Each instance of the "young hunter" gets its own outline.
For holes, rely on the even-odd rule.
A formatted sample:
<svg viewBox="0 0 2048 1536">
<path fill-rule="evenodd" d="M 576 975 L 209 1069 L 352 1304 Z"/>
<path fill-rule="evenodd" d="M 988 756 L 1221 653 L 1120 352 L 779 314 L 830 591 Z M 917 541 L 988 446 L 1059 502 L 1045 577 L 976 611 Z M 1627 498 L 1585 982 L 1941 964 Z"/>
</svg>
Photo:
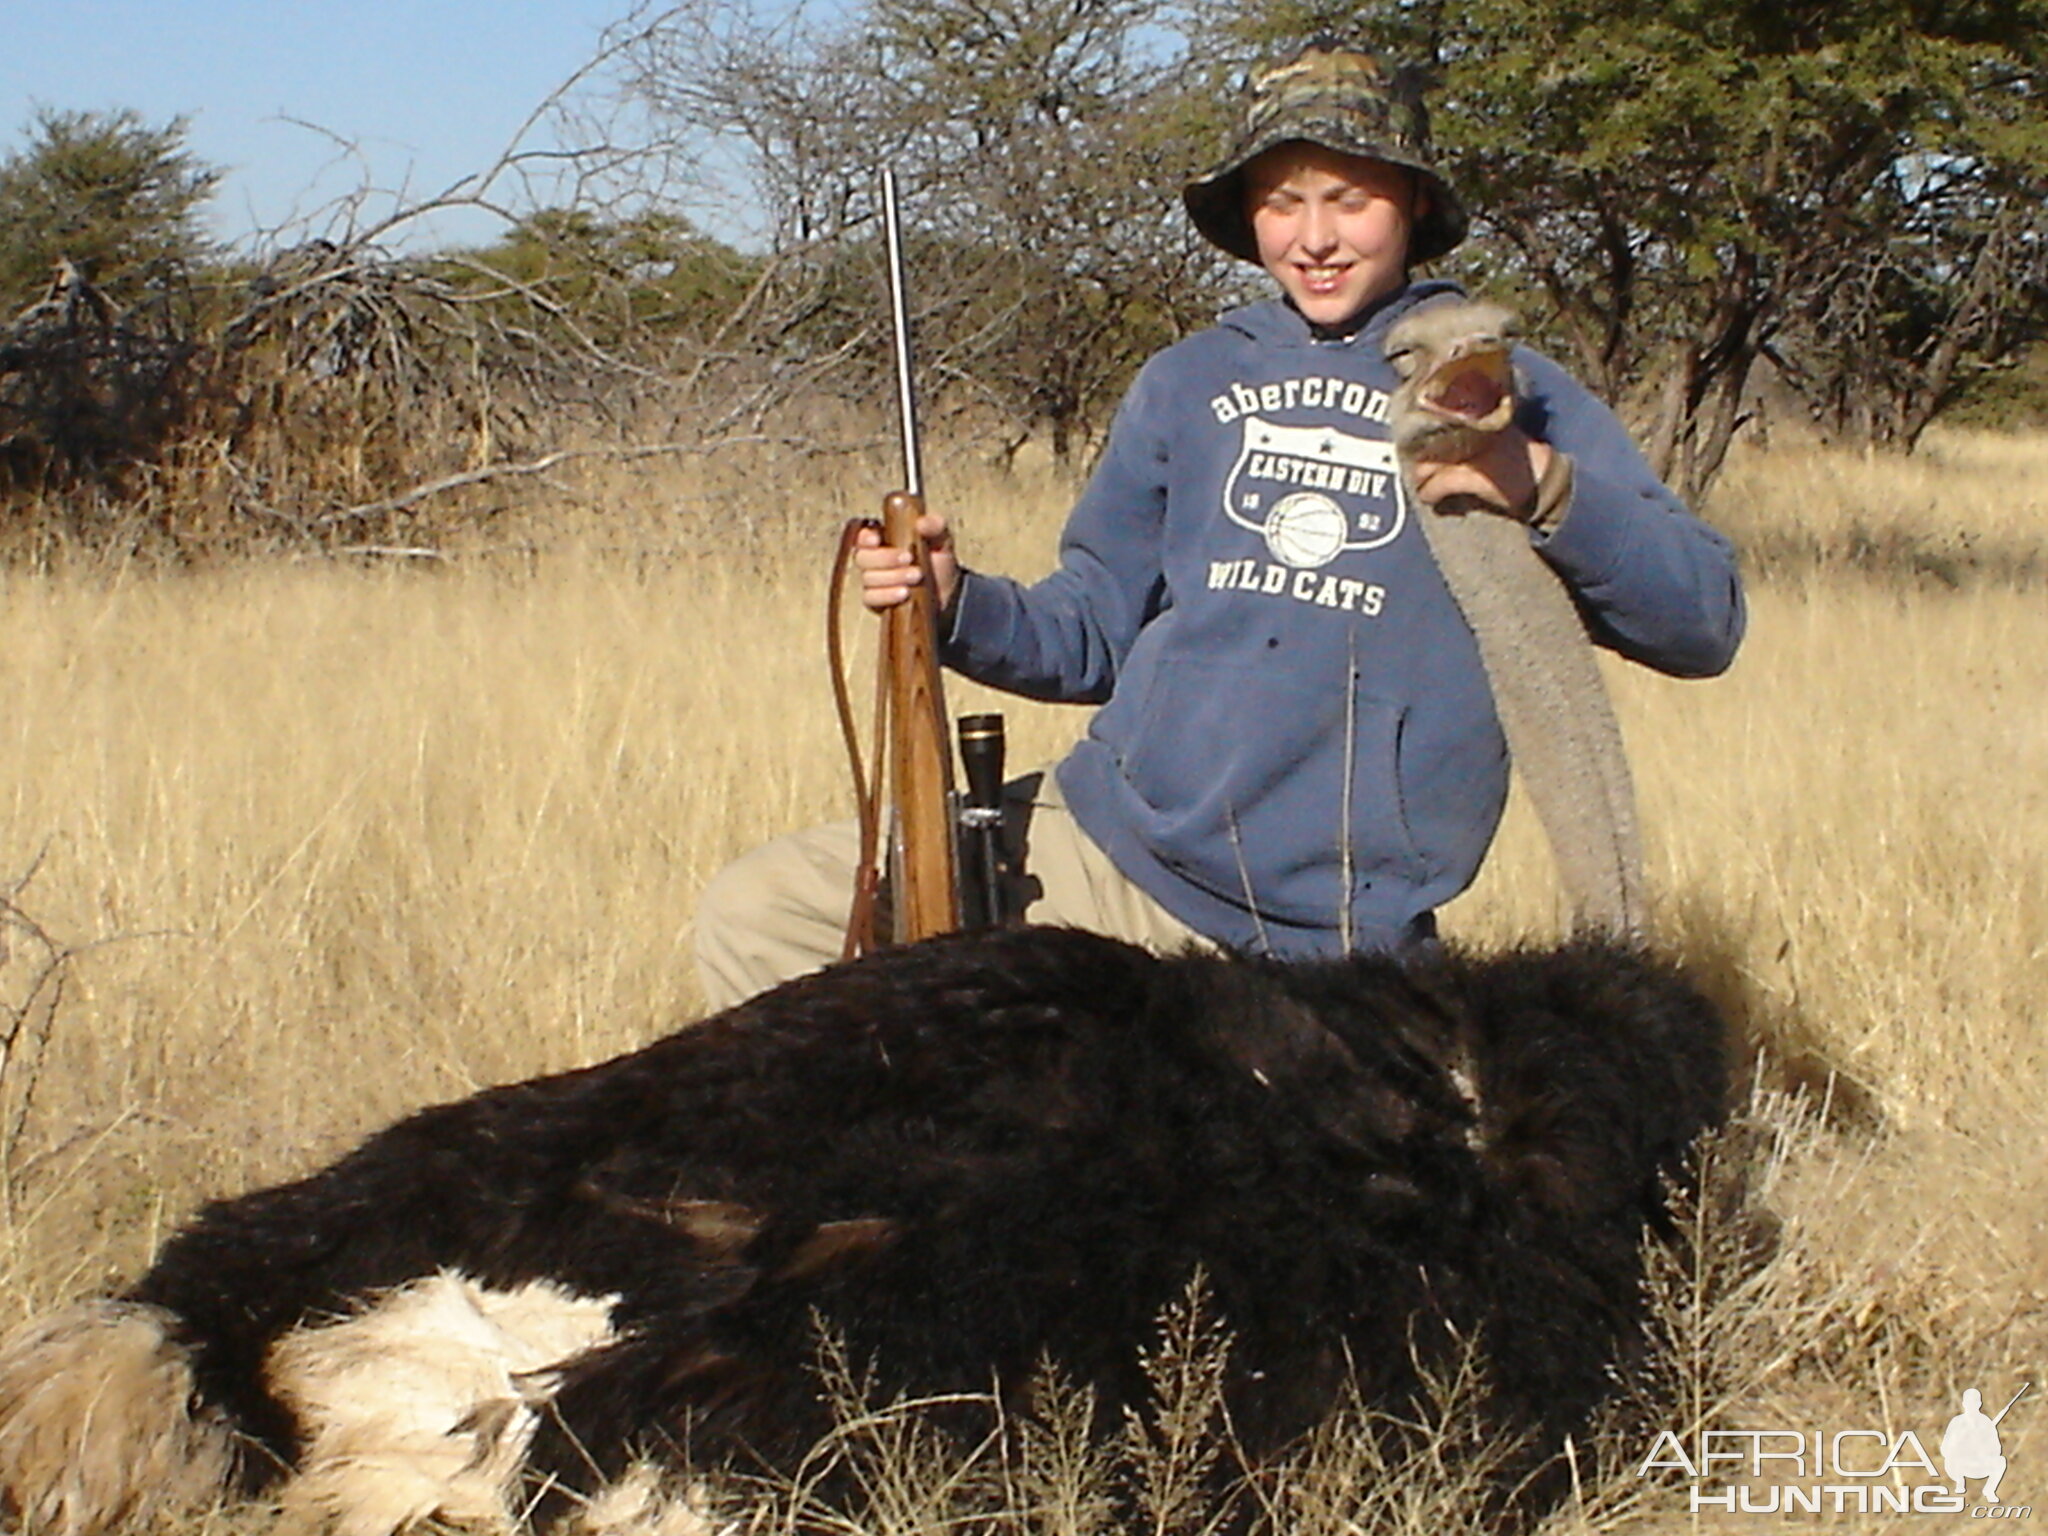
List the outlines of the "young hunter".
<svg viewBox="0 0 2048 1536">
<path fill-rule="evenodd" d="M 1316 46 L 1253 80 L 1245 128 L 1219 165 L 1184 188 L 1186 212 L 1208 241 L 1271 274 L 1280 292 L 1153 356 L 1123 399 L 1100 462 L 1064 528 L 1057 571 L 1031 587 L 961 565 L 943 515 L 926 514 L 945 664 L 973 679 L 1028 697 L 1099 705 L 1085 738 L 1049 772 L 1013 785 L 1013 834 L 1024 846 L 1026 920 L 1077 925 L 1164 950 L 1195 941 L 1291 958 L 1400 947 L 1434 935 L 1434 911 L 1473 881 L 1499 822 L 1508 783 L 1507 745 L 1475 640 L 1417 522 L 1428 506 L 1465 497 L 1526 524 L 1528 541 L 1567 587 L 1596 643 L 1674 677 L 1710 677 L 1729 666 L 1746 616 L 1732 549 L 1663 487 L 1612 413 L 1550 359 L 1518 347 L 1515 418 L 1468 461 L 1414 464 L 1405 487 L 1390 442 L 1388 412 L 1398 381 L 1382 347 L 1390 327 L 1417 307 L 1461 296 L 1455 284 L 1409 274 L 1459 244 L 1468 226 L 1459 196 L 1432 163 L 1420 94 L 1365 55 Z M 757 849 L 714 877 L 699 911 L 698 955 L 710 1003 L 719 1007 L 838 957 L 857 848 L 851 824 L 804 832 Z M 920 577 L 908 554 L 869 537 L 856 559 L 870 609 L 899 604 Z"/>
</svg>

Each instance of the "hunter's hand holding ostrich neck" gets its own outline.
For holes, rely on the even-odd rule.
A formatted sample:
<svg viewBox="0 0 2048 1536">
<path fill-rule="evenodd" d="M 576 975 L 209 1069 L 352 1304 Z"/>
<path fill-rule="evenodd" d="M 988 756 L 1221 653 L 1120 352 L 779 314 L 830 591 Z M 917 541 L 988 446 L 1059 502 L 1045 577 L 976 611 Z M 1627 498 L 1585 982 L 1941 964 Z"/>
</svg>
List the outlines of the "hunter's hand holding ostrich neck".
<svg viewBox="0 0 2048 1536">
<path fill-rule="evenodd" d="M 1582 621 L 1562 581 L 1535 551 L 1526 523 L 1472 497 L 1453 496 L 1430 508 L 1415 494 L 1416 466 L 1423 462 L 1462 462 L 1477 457 L 1514 418 L 1515 382 L 1510 353 L 1517 331 L 1513 314 L 1496 304 L 1456 301 L 1427 304 L 1401 319 L 1388 333 L 1385 350 L 1402 380 L 1392 405 L 1392 428 L 1408 497 L 1457 605 L 1475 634 L 1512 756 L 1546 831 L 1577 929 L 1640 936 L 1647 918 L 1633 791 L 1620 733 Z"/>
</svg>

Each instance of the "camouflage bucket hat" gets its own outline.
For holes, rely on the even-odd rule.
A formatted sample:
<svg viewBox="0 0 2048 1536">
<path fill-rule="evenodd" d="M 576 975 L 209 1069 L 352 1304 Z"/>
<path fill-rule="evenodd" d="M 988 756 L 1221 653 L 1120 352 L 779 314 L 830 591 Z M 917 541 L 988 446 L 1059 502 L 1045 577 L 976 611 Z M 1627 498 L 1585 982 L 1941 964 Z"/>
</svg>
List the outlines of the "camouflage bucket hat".
<svg viewBox="0 0 2048 1536">
<path fill-rule="evenodd" d="M 1430 207 L 1411 232 L 1409 260 L 1422 263 L 1448 252 L 1466 236 L 1469 218 L 1459 196 L 1430 160 L 1428 120 L 1418 76 L 1405 71 L 1387 72 L 1372 55 L 1315 44 L 1292 59 L 1253 77 L 1245 123 L 1231 150 L 1215 168 L 1185 185 L 1182 199 L 1195 226 L 1209 241 L 1233 255 L 1257 264 L 1259 257 L 1246 205 L 1244 171 L 1251 160 L 1279 144 L 1298 141 L 1401 166 L 1417 173 L 1428 188 Z"/>
</svg>

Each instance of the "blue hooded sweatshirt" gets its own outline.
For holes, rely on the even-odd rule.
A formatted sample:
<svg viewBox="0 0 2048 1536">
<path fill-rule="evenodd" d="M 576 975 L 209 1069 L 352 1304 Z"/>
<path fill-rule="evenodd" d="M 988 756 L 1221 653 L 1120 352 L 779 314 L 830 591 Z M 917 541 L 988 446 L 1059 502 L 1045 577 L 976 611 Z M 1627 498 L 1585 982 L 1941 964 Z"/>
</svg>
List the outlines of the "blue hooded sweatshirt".
<svg viewBox="0 0 2048 1536">
<path fill-rule="evenodd" d="M 1033 698 L 1101 704 L 1086 736 L 1056 769 L 1071 814 L 1123 872 L 1189 927 L 1235 948 L 1290 957 L 1341 953 L 1347 921 L 1353 948 L 1389 948 L 1429 931 L 1431 912 L 1471 883 L 1498 825 L 1508 785 L 1507 750 L 1474 640 L 1435 565 L 1397 474 L 1386 417 L 1396 379 L 1381 346 L 1388 326 L 1417 302 L 1459 290 L 1430 281 L 1393 294 L 1347 339 L 1324 340 L 1283 300 L 1250 305 L 1148 361 L 1120 407 L 1102 458 L 1064 529 L 1059 569 L 1035 585 L 964 572 L 943 654 L 948 664 L 974 679 Z M 1728 666 L 1743 633 L 1744 607 L 1732 549 L 1662 486 L 1614 415 L 1551 360 L 1519 348 L 1520 426 L 1573 459 L 1572 495 L 1562 519 L 1534 543 L 1575 593 L 1596 641 L 1673 676 L 1709 676 Z"/>
</svg>

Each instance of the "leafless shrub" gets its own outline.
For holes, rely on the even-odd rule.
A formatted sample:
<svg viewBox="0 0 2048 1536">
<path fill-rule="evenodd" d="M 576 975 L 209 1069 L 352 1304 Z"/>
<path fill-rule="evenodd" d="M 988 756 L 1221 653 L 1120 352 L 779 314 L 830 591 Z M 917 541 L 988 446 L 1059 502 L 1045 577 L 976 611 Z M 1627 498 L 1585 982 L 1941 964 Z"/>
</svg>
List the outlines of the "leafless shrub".
<svg viewBox="0 0 2048 1536">
<path fill-rule="evenodd" d="M 180 407 L 200 348 L 161 304 L 139 312 L 124 309 L 103 293 L 77 265 L 64 260 L 56 266 L 48 292 L 0 328 L 0 492 L 36 492 L 85 480 L 118 483 L 121 470 L 154 457 L 180 421 Z"/>
<path fill-rule="evenodd" d="M 11 1196 L 16 1159 L 75 950 L 58 942 L 18 902 L 43 862 L 41 853 L 23 873 L 0 889 L 0 975 L 9 983 L 0 995 L 0 1177 Z"/>
</svg>

